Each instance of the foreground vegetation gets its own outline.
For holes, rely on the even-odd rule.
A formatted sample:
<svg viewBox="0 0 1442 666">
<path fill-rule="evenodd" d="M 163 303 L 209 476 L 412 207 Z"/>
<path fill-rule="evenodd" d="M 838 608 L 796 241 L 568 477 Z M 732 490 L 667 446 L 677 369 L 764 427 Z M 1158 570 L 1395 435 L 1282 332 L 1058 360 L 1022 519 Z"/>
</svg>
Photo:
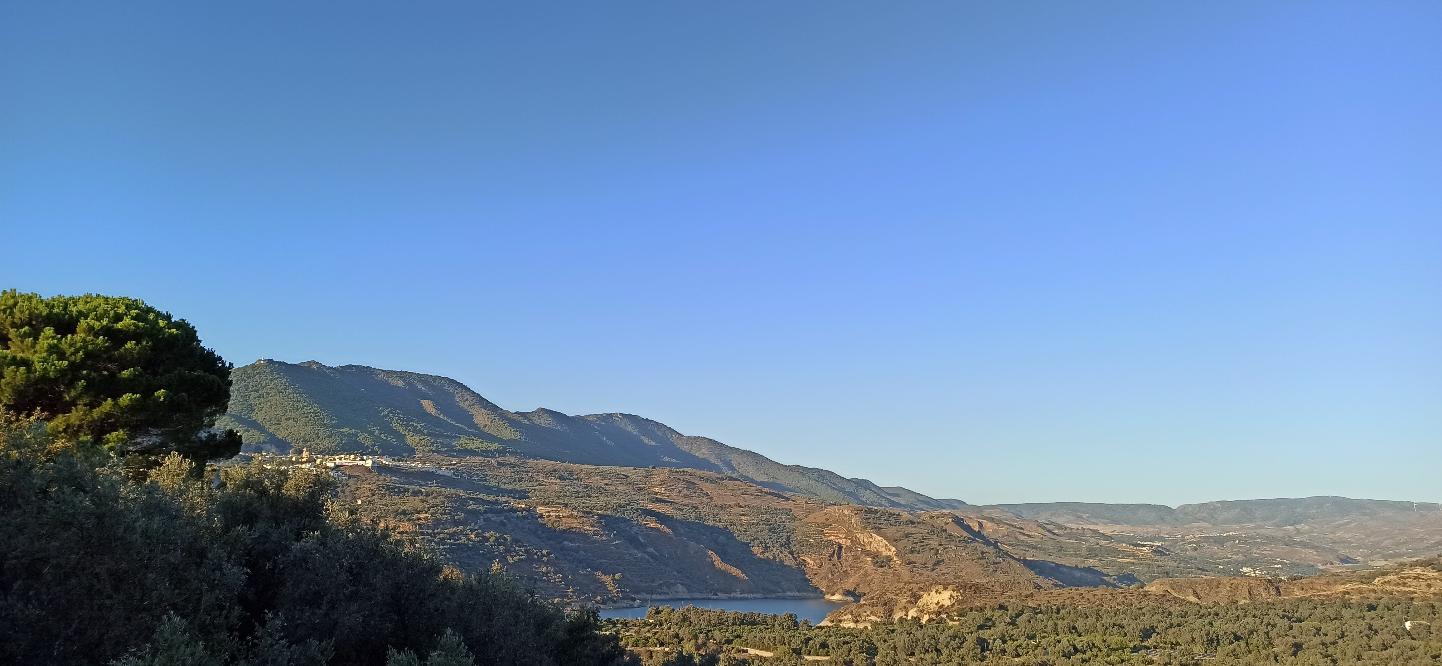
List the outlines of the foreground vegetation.
<svg viewBox="0 0 1442 666">
<path fill-rule="evenodd" d="M 898 621 L 864 628 L 812 627 L 794 617 L 697 609 L 653 608 L 643 620 L 611 620 L 625 644 L 651 660 L 679 663 L 678 654 L 698 664 L 736 663 L 741 655 L 766 662 L 793 663 L 825 656 L 824 663 L 860 665 L 983 663 L 1029 665 L 1056 664 L 1338 664 L 1419 665 L 1442 663 L 1442 633 L 1432 629 L 1442 617 L 1442 603 L 1436 600 L 1386 599 L 1299 599 L 1250 604 L 1204 605 L 1160 602 L 1122 603 L 1092 606 L 999 604 L 952 614 L 945 622 Z M 1136 602 L 1125 594 L 1119 601 Z"/>
<path fill-rule="evenodd" d="M 143 484 L 126 480 L 118 463 L 61 450 L 37 423 L 5 424 L 0 452 L 0 630 L 0 662 L 62 664 L 271 664 L 407 664 L 413 655 L 435 653 L 432 664 L 610 664 L 624 658 L 613 637 L 597 633 L 594 615 L 562 613 L 501 577 L 464 575 L 353 519 L 330 504 L 333 480 L 322 472 L 270 470 L 260 466 L 226 468 L 213 479 L 199 481 L 179 455 L 166 460 Z"/>
<path fill-rule="evenodd" d="M 0 664 L 116 664 L 124 666 L 367 664 L 451 666 L 470 664 L 615 664 L 629 660 L 612 635 L 599 633 L 594 613 L 566 614 L 500 576 L 464 574 L 338 509 L 333 478 L 324 471 L 272 469 L 263 465 L 204 467 L 204 461 L 235 454 L 240 438 L 211 427 L 229 399 L 230 365 L 201 344 L 191 325 L 133 299 L 96 296 L 46 298 L 0 291 Z"/>
</svg>

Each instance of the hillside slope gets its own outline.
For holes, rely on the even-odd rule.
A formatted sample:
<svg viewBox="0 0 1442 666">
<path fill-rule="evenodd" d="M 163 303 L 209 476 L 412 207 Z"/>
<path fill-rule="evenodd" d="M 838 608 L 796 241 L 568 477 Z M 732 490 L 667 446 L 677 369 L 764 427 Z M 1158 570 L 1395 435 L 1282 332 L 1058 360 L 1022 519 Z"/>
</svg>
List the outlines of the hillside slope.
<svg viewBox="0 0 1442 666">
<path fill-rule="evenodd" d="M 219 425 L 240 431 L 247 451 L 285 452 L 302 448 L 317 454 L 355 453 L 404 456 L 430 452 L 455 455 L 504 453 L 548 460 L 594 465 L 687 468 L 734 476 L 769 488 L 835 502 L 918 510 L 965 505 L 957 500 L 939 500 L 902 488 L 882 488 L 864 479 L 848 479 L 826 469 L 782 464 L 749 450 L 732 447 L 709 438 L 685 435 L 659 422 L 634 415 L 618 413 L 572 416 L 544 408 L 522 413 L 504 410 L 464 385 L 446 377 L 352 365 L 332 367 L 314 362 L 295 364 L 264 360 L 234 370 L 231 406 Z"/>
<path fill-rule="evenodd" d="M 371 466 L 341 464 L 335 469 L 345 477 L 341 506 L 353 506 L 362 518 L 428 544 L 463 569 L 483 571 L 499 567 L 545 597 L 573 603 L 614 603 L 647 598 L 746 595 L 842 595 L 859 601 L 866 615 L 889 616 L 910 611 L 929 593 L 941 587 L 957 598 L 975 601 L 1073 585 L 1112 586 L 1113 579 L 1058 563 L 1023 560 L 954 514 L 834 504 L 769 489 L 728 476 L 688 469 L 593 466 L 503 455 L 458 457 L 424 454 L 415 457 L 373 460 Z M 267 464 L 307 464 L 307 458 L 269 458 Z"/>
</svg>

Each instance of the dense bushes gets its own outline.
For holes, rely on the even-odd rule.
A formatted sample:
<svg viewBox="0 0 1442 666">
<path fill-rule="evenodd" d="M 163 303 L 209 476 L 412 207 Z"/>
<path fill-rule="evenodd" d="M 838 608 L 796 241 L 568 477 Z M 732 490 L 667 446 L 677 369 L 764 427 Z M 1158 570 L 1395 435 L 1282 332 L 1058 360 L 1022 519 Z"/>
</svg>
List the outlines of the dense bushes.
<svg viewBox="0 0 1442 666">
<path fill-rule="evenodd" d="M 613 636 L 597 633 L 594 614 L 566 615 L 499 577 L 462 575 L 347 516 L 330 503 L 332 480 L 323 472 L 230 465 L 196 481 L 190 463 L 171 457 L 143 483 L 127 482 L 113 459 L 100 452 L 56 446 L 39 422 L 7 419 L 0 426 L 0 637 L 0 663 L 90 664 L 117 661 L 124 664 L 384 664 L 459 663 L 498 664 L 610 664 L 625 660 Z"/>
</svg>

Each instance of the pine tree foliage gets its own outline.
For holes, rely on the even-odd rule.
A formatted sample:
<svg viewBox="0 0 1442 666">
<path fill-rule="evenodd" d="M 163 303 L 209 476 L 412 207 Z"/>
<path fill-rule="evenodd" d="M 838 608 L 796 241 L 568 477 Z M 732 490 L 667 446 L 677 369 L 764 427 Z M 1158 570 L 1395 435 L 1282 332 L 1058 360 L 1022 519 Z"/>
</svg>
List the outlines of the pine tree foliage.
<svg viewBox="0 0 1442 666">
<path fill-rule="evenodd" d="M 136 299 L 97 295 L 44 297 L 10 290 L 0 292 L 0 410 L 48 419 L 50 433 L 60 441 L 101 446 L 116 453 L 155 456 L 174 451 L 196 460 L 225 458 L 239 452 L 240 438 L 235 432 L 210 429 L 225 410 L 230 396 L 230 365 L 212 350 L 203 346 L 193 326 Z"/>
</svg>

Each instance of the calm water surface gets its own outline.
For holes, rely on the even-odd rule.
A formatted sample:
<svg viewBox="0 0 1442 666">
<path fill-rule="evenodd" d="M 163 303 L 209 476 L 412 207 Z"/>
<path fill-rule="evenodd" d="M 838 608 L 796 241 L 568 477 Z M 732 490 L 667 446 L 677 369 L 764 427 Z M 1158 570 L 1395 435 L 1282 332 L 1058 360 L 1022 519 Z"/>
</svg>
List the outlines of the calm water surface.
<svg viewBox="0 0 1442 666">
<path fill-rule="evenodd" d="M 815 624 L 825 619 L 828 614 L 843 604 L 819 599 L 760 598 L 758 599 L 682 599 L 654 601 L 643 607 L 600 609 L 600 615 L 604 618 L 632 619 L 644 617 L 649 606 L 669 606 L 675 608 L 681 608 L 689 605 L 702 608 L 733 611 L 777 614 L 794 613 L 798 618 Z"/>
</svg>

